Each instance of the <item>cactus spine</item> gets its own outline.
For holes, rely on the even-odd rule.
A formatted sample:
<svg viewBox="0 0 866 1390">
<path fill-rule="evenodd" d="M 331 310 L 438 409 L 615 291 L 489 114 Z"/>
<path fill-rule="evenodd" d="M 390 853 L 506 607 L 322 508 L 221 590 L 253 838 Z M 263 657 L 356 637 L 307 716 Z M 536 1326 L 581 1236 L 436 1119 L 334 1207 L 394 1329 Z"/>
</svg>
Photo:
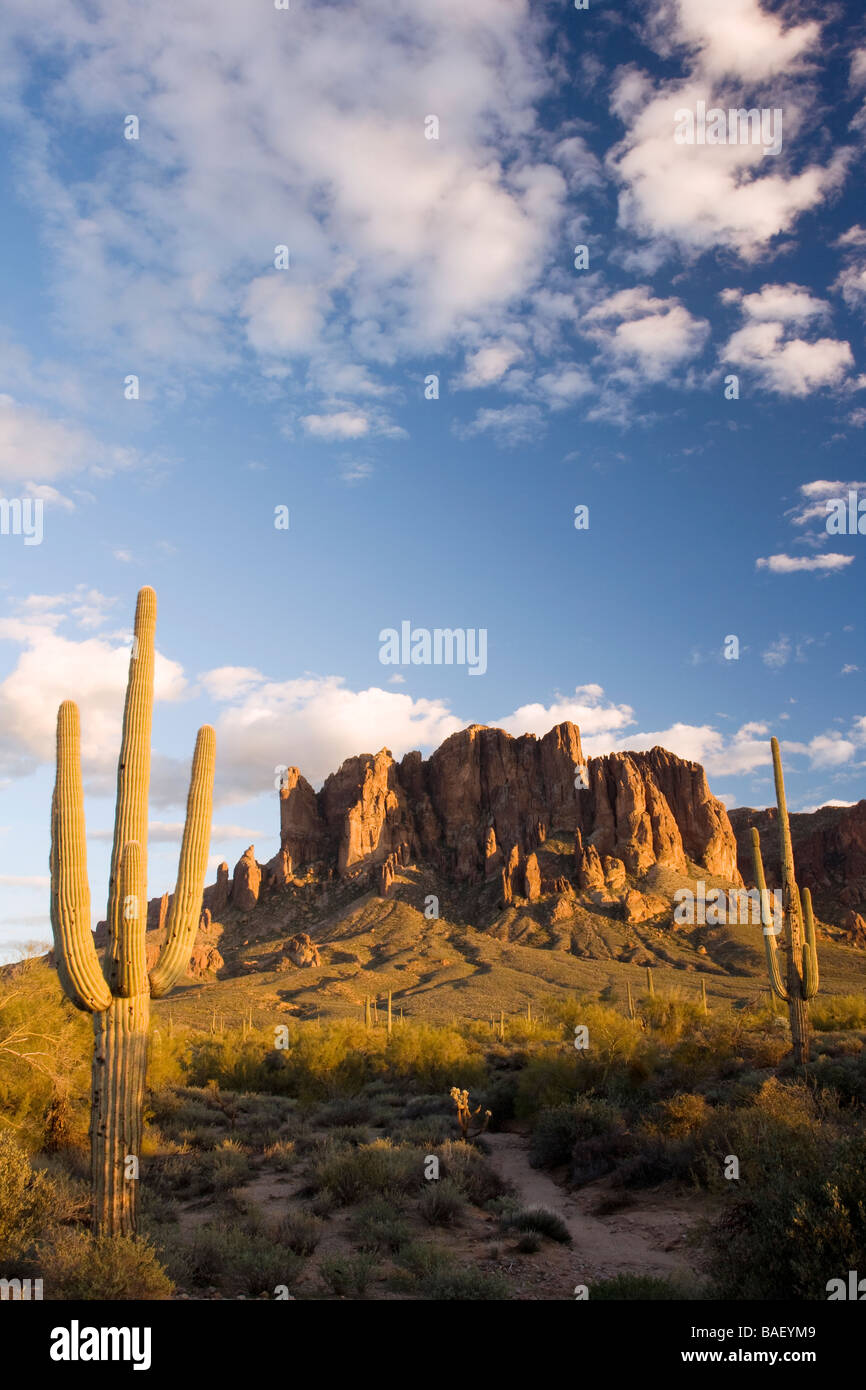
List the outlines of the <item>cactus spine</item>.
<svg viewBox="0 0 866 1390">
<path fill-rule="evenodd" d="M 783 918 L 788 932 L 788 958 L 786 981 L 782 981 L 776 938 L 778 928 L 770 910 L 758 830 L 752 827 L 753 862 L 756 884 L 760 893 L 762 909 L 761 914 L 769 980 L 773 993 L 787 1003 L 795 1064 L 804 1066 L 809 1060 L 810 1027 L 807 1001 L 818 992 L 819 978 L 814 919 L 809 888 L 803 888 L 802 903 L 795 875 L 790 829 L 778 740 L 774 737 L 771 742 L 779 824 L 781 869 L 783 881 Z"/>
<path fill-rule="evenodd" d="M 207 725 L 199 730 L 194 754 L 177 885 L 167 926 L 167 939 L 149 978 L 146 966 L 146 855 L 156 600 L 155 592 L 146 586 L 138 595 L 118 769 L 116 813 L 108 898 L 108 947 L 101 968 L 91 933 L 80 751 L 80 721 L 77 705 L 67 700 L 59 708 L 57 726 L 57 773 L 52 805 L 51 872 L 51 915 L 58 972 L 64 990 L 77 1008 L 93 1015 L 94 1033 L 91 1103 L 91 1166 L 94 1232 L 109 1235 L 135 1233 L 138 1162 L 140 1154 L 150 1000 L 168 993 L 186 969 L 200 912 L 210 833 L 215 747 L 214 730 Z"/>
</svg>

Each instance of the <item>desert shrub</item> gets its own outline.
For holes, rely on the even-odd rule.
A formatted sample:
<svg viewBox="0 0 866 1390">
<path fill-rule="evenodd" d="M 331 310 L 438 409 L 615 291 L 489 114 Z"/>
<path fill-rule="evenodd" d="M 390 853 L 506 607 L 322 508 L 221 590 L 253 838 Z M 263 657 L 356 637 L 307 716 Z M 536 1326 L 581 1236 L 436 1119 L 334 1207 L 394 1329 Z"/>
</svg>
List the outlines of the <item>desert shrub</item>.
<svg viewBox="0 0 866 1390">
<path fill-rule="evenodd" d="M 526 1232 L 521 1235 L 516 1243 L 515 1248 L 517 1252 L 524 1254 L 532 1254 L 537 1252 L 542 1249 L 542 1240 L 537 1234 L 530 1232 Z"/>
<path fill-rule="evenodd" d="M 492 1113 L 490 1124 L 491 1130 L 497 1130 L 514 1117 L 519 1083 L 519 1075 L 515 1073 L 498 1073 L 481 1092 L 480 1101 L 483 1110 L 488 1108 Z"/>
<path fill-rule="evenodd" d="M 293 1286 L 303 1267 L 303 1260 L 287 1247 L 275 1244 L 272 1235 L 234 1225 L 208 1225 L 197 1228 L 179 1248 L 175 1246 L 171 1253 L 178 1262 L 179 1277 L 185 1276 L 194 1285 L 201 1287 L 216 1286 L 225 1294 L 255 1296 L 265 1293 L 272 1294 L 277 1285 Z"/>
<path fill-rule="evenodd" d="M 353 1150 L 336 1153 L 314 1166 L 313 1183 L 317 1189 L 328 1188 L 339 1205 L 350 1205 L 367 1196 L 407 1193 L 418 1190 L 423 1181 L 423 1151 L 408 1147 L 392 1146 L 388 1140 L 379 1140 Z"/>
<path fill-rule="evenodd" d="M 510 1296 L 509 1284 L 501 1275 L 488 1273 L 469 1267 L 447 1267 L 441 1264 L 419 1280 L 419 1292 L 423 1298 L 433 1301 L 506 1301 Z"/>
<path fill-rule="evenodd" d="M 492 1199 L 501 1196 L 505 1187 L 499 1176 L 478 1148 L 462 1141 L 448 1141 L 437 1150 L 440 1161 L 440 1178 L 451 1178 L 470 1203 L 477 1206 L 483 1206 Z"/>
<path fill-rule="evenodd" d="M 453 1114 L 453 1107 L 450 1115 L 437 1114 L 402 1122 L 395 1128 L 400 1140 L 429 1150 L 437 1147 L 454 1136 L 457 1126 Z"/>
<path fill-rule="evenodd" d="M 640 1012 L 649 1028 L 666 1042 L 671 1043 L 675 1042 L 685 1033 L 694 1030 L 704 1019 L 702 1007 L 699 1003 L 679 997 L 675 992 L 644 997 L 640 1001 Z"/>
<path fill-rule="evenodd" d="M 319 1274 L 327 1288 L 338 1297 L 353 1297 L 362 1298 L 366 1292 L 376 1264 L 375 1256 L 367 1252 L 361 1252 L 351 1255 L 339 1255 L 323 1258 L 319 1264 Z"/>
<path fill-rule="evenodd" d="M 428 1091 L 447 1089 L 456 1084 L 468 1089 L 480 1087 L 486 1078 L 486 1070 L 481 1047 L 454 1030 L 421 1023 L 414 1023 L 409 1027 L 396 1028 L 388 1040 L 386 1055 L 388 1073 L 393 1079 L 411 1083 Z"/>
<path fill-rule="evenodd" d="M 620 1132 L 623 1128 L 623 1116 L 618 1107 L 599 1097 L 586 1095 L 557 1106 L 542 1110 L 537 1118 L 530 1141 L 530 1161 L 534 1167 L 555 1167 L 570 1161 L 578 1142 Z"/>
<path fill-rule="evenodd" d="M 170 1298 L 173 1288 L 172 1280 L 157 1258 L 157 1252 L 149 1240 L 124 1237 L 94 1237 L 91 1233 L 78 1230 L 60 1230 L 43 1253 L 44 1297 L 53 1300 L 158 1300 Z"/>
<path fill-rule="evenodd" d="M 312 1118 L 312 1124 L 324 1127 L 350 1127 L 363 1126 L 370 1123 L 373 1115 L 373 1107 L 370 1101 L 362 1097 L 353 1096 L 335 1099 L 320 1107 Z"/>
<path fill-rule="evenodd" d="M 89 1113 L 89 1073 L 93 1041 L 91 1020 L 73 1007 L 60 988 L 56 973 L 42 960 L 28 960 L 8 969 L 0 978 L 0 1033 L 17 1037 L 22 1045 L 5 1050 L 0 1075 L 0 1114 L 15 1131 L 20 1145 L 32 1152 L 49 1140 L 54 1101 L 64 1104 L 65 1143 L 85 1146 Z"/>
<path fill-rule="evenodd" d="M 298 1210 L 289 1212 L 280 1220 L 275 1233 L 275 1238 L 278 1243 L 297 1255 L 308 1256 L 314 1252 L 321 1238 L 322 1223 L 314 1217 Z"/>
<path fill-rule="evenodd" d="M 866 1245 L 866 1137 L 861 1132 L 834 1143 L 813 1139 L 811 1153 L 799 1152 L 793 1164 L 782 1151 L 773 1170 L 759 1182 L 737 1185 L 722 1216 L 704 1231 L 710 1254 L 710 1270 L 716 1295 L 723 1298 L 802 1301 L 827 1299 L 828 1280 L 847 1277 L 847 1271 L 860 1267 Z"/>
<path fill-rule="evenodd" d="M 810 1017 L 814 1028 L 819 1031 L 866 1030 L 866 995 L 828 996 L 818 994 L 810 1003 Z"/>
<path fill-rule="evenodd" d="M 34 1171 L 26 1153 L 6 1130 L 0 1130 L 0 1261 L 4 1264 L 18 1260 L 27 1254 L 56 1216 L 56 1187 L 45 1173 Z"/>
<path fill-rule="evenodd" d="M 692 1093 L 683 1093 L 660 1103 L 658 1114 L 658 1126 L 663 1133 L 678 1137 L 689 1135 L 703 1130 L 710 1114 L 710 1108 L 704 1096 Z"/>
<path fill-rule="evenodd" d="M 353 1224 L 353 1231 L 358 1247 L 365 1251 L 394 1253 L 403 1248 L 410 1238 L 409 1226 L 403 1214 L 391 1200 L 379 1197 L 370 1199 L 357 1210 Z"/>
<path fill-rule="evenodd" d="M 518 1119 L 532 1122 L 542 1110 L 564 1105 L 573 1099 L 578 1088 L 578 1064 L 573 1050 L 570 1055 L 562 1053 L 531 1059 L 520 1072 L 516 1083 L 514 1101 L 514 1113 Z"/>
<path fill-rule="evenodd" d="M 537 1207 L 535 1208 L 521 1208 L 516 1211 L 503 1215 L 501 1223 L 503 1230 L 515 1230 L 521 1232 L 532 1232 L 563 1244 L 571 1244 L 572 1237 L 564 1221 L 555 1213 L 545 1208 Z"/>
<path fill-rule="evenodd" d="M 453 1102 L 448 1094 L 435 1093 L 414 1097 L 407 1100 L 403 1108 L 403 1115 L 406 1120 L 412 1120 L 433 1115 L 453 1115 L 454 1109 Z"/>
<path fill-rule="evenodd" d="M 456 1223 L 462 1214 L 466 1204 L 466 1199 L 462 1191 L 453 1180 L 446 1178 L 428 1184 L 420 1199 L 418 1206 L 419 1215 L 430 1226 L 447 1226 Z"/>
</svg>

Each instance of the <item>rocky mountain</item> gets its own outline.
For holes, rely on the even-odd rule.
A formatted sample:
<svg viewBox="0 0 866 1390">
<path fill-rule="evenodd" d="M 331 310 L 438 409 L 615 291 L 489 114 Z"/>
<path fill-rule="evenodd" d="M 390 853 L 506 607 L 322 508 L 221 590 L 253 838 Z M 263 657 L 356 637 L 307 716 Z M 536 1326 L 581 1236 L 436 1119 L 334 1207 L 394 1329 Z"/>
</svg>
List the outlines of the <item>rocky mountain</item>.
<svg viewBox="0 0 866 1390">
<path fill-rule="evenodd" d="M 386 892 L 398 866 L 422 861 L 455 882 L 470 883 L 499 878 L 505 902 L 517 893 L 531 899 L 547 889 L 537 872 L 536 854 L 552 831 L 574 838 L 574 882 L 587 889 L 603 886 L 606 860 L 620 860 L 625 873 L 641 877 L 655 865 L 686 872 L 689 862 L 738 884 L 735 841 L 724 806 L 711 795 L 702 768 L 660 749 L 584 759 L 578 727 L 564 722 L 540 739 L 531 734 L 516 738 L 499 729 L 475 725 L 451 736 L 427 759 L 413 751 L 397 762 L 386 749 L 348 759 L 317 794 L 297 768 L 290 768 L 280 791 L 281 848 L 265 869 L 265 884 L 286 884 L 313 864 L 342 879 L 365 880 Z M 241 860 L 241 882 L 250 884 L 251 865 Z"/>
</svg>

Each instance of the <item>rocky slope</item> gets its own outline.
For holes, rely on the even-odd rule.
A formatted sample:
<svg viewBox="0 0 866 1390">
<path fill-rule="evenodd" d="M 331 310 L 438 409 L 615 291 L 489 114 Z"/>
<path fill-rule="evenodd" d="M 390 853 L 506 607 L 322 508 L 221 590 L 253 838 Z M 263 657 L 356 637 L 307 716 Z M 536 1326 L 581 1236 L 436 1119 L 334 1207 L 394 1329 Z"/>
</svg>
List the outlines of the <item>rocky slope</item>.
<svg viewBox="0 0 866 1390">
<path fill-rule="evenodd" d="M 823 807 L 814 812 L 789 815 L 798 883 L 810 888 L 820 917 L 844 927 L 853 942 L 866 946 L 866 799 L 850 807 Z M 757 826 L 761 837 L 762 853 L 770 885 L 781 883 L 777 809 L 773 807 L 766 809 L 739 808 L 730 812 L 730 821 L 736 836 L 739 868 L 747 882 L 753 882 L 751 856 L 751 826 Z"/>
</svg>

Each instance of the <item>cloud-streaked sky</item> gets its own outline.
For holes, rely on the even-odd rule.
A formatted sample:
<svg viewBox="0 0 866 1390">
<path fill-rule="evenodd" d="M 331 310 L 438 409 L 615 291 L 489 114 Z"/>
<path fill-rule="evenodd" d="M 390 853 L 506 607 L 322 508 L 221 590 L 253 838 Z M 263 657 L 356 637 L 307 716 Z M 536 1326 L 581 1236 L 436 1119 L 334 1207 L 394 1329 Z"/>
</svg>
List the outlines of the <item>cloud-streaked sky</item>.
<svg viewBox="0 0 866 1390">
<path fill-rule="evenodd" d="M 92 895 L 101 916 L 130 622 L 139 585 L 154 584 L 160 601 L 152 799 L 151 893 L 172 887 L 186 771 L 198 723 L 213 721 L 218 735 L 218 800 L 212 858 L 234 862 L 253 839 L 261 859 L 277 848 L 276 768 L 295 763 L 316 783 L 354 752 L 432 747 L 470 721 L 540 734 L 566 717 L 580 724 L 589 753 L 660 744 L 703 762 L 726 805 L 770 802 L 769 735 L 783 739 L 792 807 L 853 802 L 866 793 L 866 713 L 862 605 L 866 536 L 826 531 L 826 502 L 865 489 L 862 453 L 866 420 L 866 220 L 862 200 L 866 99 L 866 21 L 857 5 L 764 7 L 756 0 L 528 5 L 521 0 L 304 4 L 46 0 L 34 26 L 32 3 L 7 0 L 0 12 L 0 186 L 4 251 L 0 330 L 0 488 L 4 497 L 43 505 L 43 543 L 0 534 L 0 945 L 44 934 L 53 723 L 60 699 L 77 698 L 82 710 Z M 381 629 L 486 628 L 486 670 L 379 662 Z M 704 109 L 781 111 L 781 143 L 679 143 L 677 112 Z M 576 506 L 589 507 L 589 529 L 575 528 Z"/>
</svg>

